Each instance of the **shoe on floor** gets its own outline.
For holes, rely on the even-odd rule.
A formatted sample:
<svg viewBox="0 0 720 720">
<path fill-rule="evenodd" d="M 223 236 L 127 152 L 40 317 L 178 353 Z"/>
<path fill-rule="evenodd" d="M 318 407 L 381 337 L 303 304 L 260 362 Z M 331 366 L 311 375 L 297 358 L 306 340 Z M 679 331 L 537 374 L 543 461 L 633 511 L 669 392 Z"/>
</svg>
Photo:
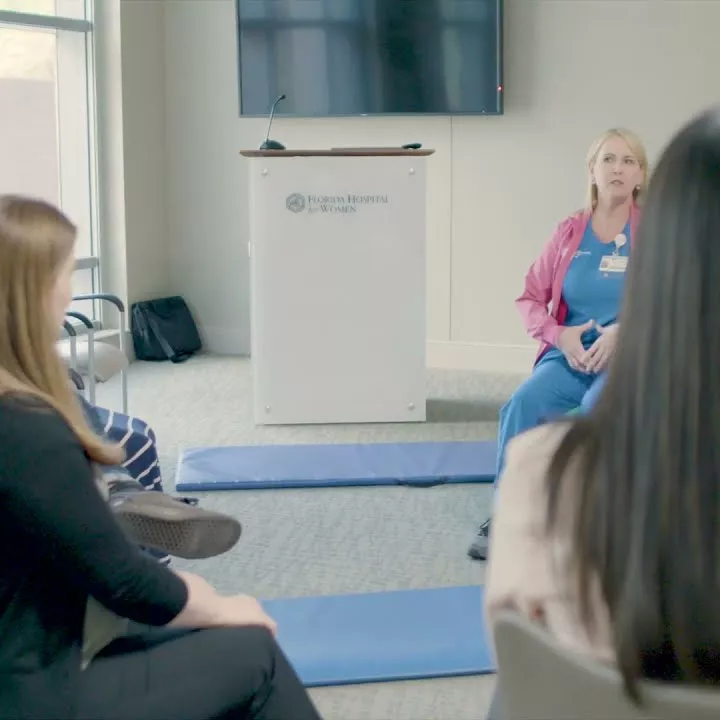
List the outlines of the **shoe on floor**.
<svg viewBox="0 0 720 720">
<path fill-rule="evenodd" d="M 468 555 L 472 558 L 478 560 L 486 560 L 488 555 L 489 547 L 489 541 L 491 524 L 491 520 L 489 518 L 481 525 L 476 538 L 468 550 Z"/>
<path fill-rule="evenodd" d="M 168 553 L 173 556 L 189 559 L 202 559 L 217 556 L 231 549 L 239 540 L 242 530 L 240 522 L 230 516 L 195 506 L 162 493 L 149 491 L 140 493 L 116 494 L 110 497 L 110 506 L 127 534 L 139 545 Z"/>
</svg>

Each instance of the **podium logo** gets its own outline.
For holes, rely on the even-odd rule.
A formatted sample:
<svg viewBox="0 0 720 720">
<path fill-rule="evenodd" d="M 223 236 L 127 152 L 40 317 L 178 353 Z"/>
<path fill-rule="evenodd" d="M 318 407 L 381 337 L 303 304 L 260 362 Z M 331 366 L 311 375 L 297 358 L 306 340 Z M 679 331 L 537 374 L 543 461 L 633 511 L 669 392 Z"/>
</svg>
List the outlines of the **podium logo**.
<svg viewBox="0 0 720 720">
<path fill-rule="evenodd" d="M 286 199 L 286 206 L 288 210 L 294 213 L 299 213 L 306 209 L 306 201 L 305 197 L 301 194 L 297 193 L 291 193 Z"/>
<path fill-rule="evenodd" d="M 304 195 L 300 193 L 292 193 L 286 197 L 286 206 L 288 210 L 296 214 L 305 211 L 309 214 L 319 213 L 324 214 L 335 214 L 344 215 L 356 213 L 361 208 L 368 208 L 372 206 L 381 206 L 389 204 L 389 199 L 387 195 L 375 194 L 360 195 L 352 193 L 345 195 L 318 195 L 312 194 Z"/>
</svg>

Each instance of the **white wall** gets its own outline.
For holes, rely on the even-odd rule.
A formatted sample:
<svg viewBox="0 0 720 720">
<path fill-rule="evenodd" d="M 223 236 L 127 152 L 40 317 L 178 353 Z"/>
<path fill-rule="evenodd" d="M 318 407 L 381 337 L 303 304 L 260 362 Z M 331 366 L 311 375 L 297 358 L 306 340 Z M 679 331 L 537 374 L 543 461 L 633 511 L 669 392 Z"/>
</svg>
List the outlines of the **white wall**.
<svg viewBox="0 0 720 720">
<path fill-rule="evenodd" d="M 245 168 L 237 153 L 248 142 L 241 136 L 253 126 L 238 121 L 237 68 L 234 0 L 175 2 L 171 0 L 165 7 L 166 33 L 166 163 L 167 229 L 174 287 L 190 304 L 208 347 L 220 352 L 245 353 L 249 352 L 249 312 L 247 240 L 247 186 Z"/>
<path fill-rule="evenodd" d="M 154 0 L 121 0 L 124 139 L 125 198 L 128 298 L 130 302 L 168 294 L 171 286 L 171 272 L 167 242 L 166 222 L 165 105 L 164 3 Z"/>
<path fill-rule="evenodd" d="M 592 137 L 614 123 L 630 126 L 643 136 L 653 157 L 676 128 L 698 109 L 720 100 L 719 3 L 687 0 L 506 0 L 506 116 L 494 118 L 377 118 L 277 121 L 272 134 L 290 147 L 318 148 L 341 144 L 395 144 L 415 140 L 438 150 L 429 167 L 429 263 L 428 332 L 431 364 L 497 370 L 525 370 L 529 365 L 535 349 L 525 336 L 513 305 L 525 271 L 557 221 L 580 205 L 584 196 L 584 156 Z M 154 224 L 141 242 L 154 259 L 140 283 L 146 290 L 168 288 L 188 298 L 211 350 L 239 353 L 249 352 L 248 264 L 246 254 L 248 225 L 247 168 L 238 150 L 257 146 L 265 132 L 264 120 L 238 118 L 235 0 L 172 0 L 164 6 L 165 164 L 166 249 L 172 271 L 167 282 L 160 270 L 163 242 Z M 131 46 L 156 67 L 144 77 L 138 59 L 132 61 L 137 88 L 125 92 L 126 103 L 143 101 L 163 76 L 156 50 L 141 49 L 135 40 Z M 136 178 L 140 188 L 149 188 L 142 161 L 155 168 L 150 175 L 156 182 L 159 151 L 146 139 L 135 139 L 144 131 L 140 124 L 126 133 L 126 144 L 140 142 Z M 162 130 L 155 110 L 147 130 L 157 142 Z M 161 190 L 152 199 L 142 198 L 139 225 L 147 208 L 161 202 Z M 153 43 L 150 28 L 135 28 L 136 40 Z M 153 33 L 161 19 L 153 13 Z"/>
</svg>

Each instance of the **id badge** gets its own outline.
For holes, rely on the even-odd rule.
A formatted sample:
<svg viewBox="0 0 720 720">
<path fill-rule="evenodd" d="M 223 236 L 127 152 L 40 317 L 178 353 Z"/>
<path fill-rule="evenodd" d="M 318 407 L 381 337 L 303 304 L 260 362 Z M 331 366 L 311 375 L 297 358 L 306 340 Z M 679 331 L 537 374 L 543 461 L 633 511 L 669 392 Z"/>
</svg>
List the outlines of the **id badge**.
<svg viewBox="0 0 720 720">
<path fill-rule="evenodd" d="M 602 256 L 599 268 L 600 271 L 606 273 L 622 273 L 626 272 L 629 256 L 611 255 L 609 256 Z"/>
</svg>

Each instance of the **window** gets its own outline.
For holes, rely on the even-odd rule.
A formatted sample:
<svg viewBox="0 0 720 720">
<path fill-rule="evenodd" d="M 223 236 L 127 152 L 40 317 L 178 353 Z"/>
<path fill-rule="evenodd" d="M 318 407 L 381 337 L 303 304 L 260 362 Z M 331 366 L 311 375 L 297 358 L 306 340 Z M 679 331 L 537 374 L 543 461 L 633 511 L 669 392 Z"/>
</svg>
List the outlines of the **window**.
<svg viewBox="0 0 720 720">
<path fill-rule="evenodd" d="M 0 11 L 13 11 L 19 13 L 26 13 L 42 15 L 56 16 L 84 20 L 89 19 L 86 6 L 86 0 L 0 0 Z"/>
<path fill-rule="evenodd" d="M 0 172 L 0 193 L 17 193 L 39 197 L 59 206 L 78 227 L 78 269 L 75 274 L 75 295 L 99 290 L 99 249 L 97 245 L 95 111 L 91 10 L 92 0 L 0 0 Z M 95 317 L 95 307 L 88 302 L 75 309 Z"/>
</svg>

